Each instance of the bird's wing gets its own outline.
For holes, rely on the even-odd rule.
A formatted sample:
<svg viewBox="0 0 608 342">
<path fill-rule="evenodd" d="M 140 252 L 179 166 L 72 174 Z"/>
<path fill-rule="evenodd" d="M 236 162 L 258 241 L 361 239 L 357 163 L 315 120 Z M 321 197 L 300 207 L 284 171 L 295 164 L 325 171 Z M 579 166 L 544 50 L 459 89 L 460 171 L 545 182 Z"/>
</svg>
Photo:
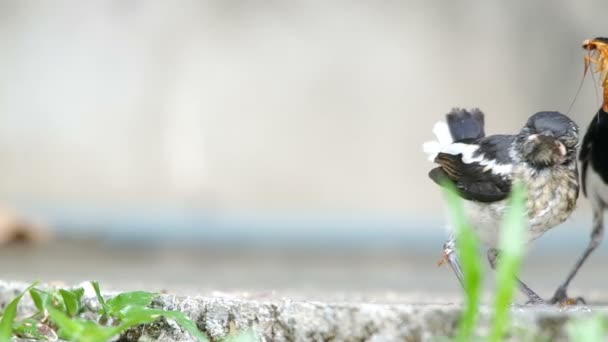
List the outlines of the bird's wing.
<svg viewBox="0 0 608 342">
<path fill-rule="evenodd" d="M 601 108 L 592 120 L 583 139 L 580 150 L 579 157 L 581 164 L 581 182 L 583 192 L 587 197 L 587 172 L 591 171 L 589 167 L 592 161 L 595 169 L 604 169 L 603 164 L 605 159 L 603 155 L 601 158 L 594 158 L 594 149 L 603 150 L 600 145 L 595 147 L 593 143 L 603 145 L 602 141 L 604 141 L 601 136 L 602 133 L 606 124 L 600 121 L 606 114 Z M 603 175 L 602 172 L 598 172 L 603 179 Z"/>
<path fill-rule="evenodd" d="M 592 140 L 596 130 L 596 121 L 595 117 L 594 117 L 583 139 L 579 155 L 579 159 L 581 163 L 581 182 L 583 192 L 585 196 L 587 196 L 586 181 L 588 168 L 591 157 Z"/>
<path fill-rule="evenodd" d="M 509 155 L 510 146 L 514 138 L 513 136 L 492 136 L 472 141 L 455 143 L 450 145 L 437 155 L 435 162 L 440 165 L 429 173 L 429 177 L 438 184 L 442 185 L 446 181 L 453 182 L 462 198 L 483 202 L 494 202 L 507 198 L 511 188 L 511 173 L 513 162 Z"/>
</svg>

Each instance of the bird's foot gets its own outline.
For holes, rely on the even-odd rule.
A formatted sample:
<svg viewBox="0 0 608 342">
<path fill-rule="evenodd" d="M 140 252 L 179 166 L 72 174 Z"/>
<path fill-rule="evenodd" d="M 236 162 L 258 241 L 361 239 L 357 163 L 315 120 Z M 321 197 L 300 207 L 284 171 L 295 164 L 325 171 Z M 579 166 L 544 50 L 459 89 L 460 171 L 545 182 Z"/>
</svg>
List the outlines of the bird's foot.
<svg viewBox="0 0 608 342">
<path fill-rule="evenodd" d="M 586 305 L 586 301 L 581 297 L 572 298 L 568 297 L 566 289 L 562 287 L 557 289 L 554 295 L 549 302 L 551 304 L 556 304 L 562 307 L 577 305 Z"/>
</svg>

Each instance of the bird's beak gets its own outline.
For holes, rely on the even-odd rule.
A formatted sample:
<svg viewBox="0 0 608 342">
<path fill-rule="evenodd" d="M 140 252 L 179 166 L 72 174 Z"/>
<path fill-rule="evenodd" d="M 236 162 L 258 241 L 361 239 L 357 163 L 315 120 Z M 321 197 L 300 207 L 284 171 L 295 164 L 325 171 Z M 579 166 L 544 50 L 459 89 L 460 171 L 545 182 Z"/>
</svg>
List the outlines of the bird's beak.
<svg viewBox="0 0 608 342">
<path fill-rule="evenodd" d="M 566 156 L 567 152 L 566 148 L 564 144 L 557 140 L 555 140 L 556 146 L 556 148 L 558 152 L 562 157 L 565 156 Z"/>
<path fill-rule="evenodd" d="M 562 157 L 566 156 L 567 150 L 564 144 L 555 138 L 551 135 L 542 134 L 542 133 L 540 134 L 534 134 L 529 136 L 527 140 L 533 141 L 550 146 L 552 144 L 554 144 L 554 148 L 557 153 Z"/>
</svg>

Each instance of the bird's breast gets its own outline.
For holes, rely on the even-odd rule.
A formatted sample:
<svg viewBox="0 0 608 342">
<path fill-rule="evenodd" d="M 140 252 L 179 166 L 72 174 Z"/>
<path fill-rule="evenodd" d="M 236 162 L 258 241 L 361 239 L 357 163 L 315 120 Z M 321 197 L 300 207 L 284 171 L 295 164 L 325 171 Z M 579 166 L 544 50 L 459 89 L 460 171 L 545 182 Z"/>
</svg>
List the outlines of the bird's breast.
<svg viewBox="0 0 608 342">
<path fill-rule="evenodd" d="M 568 218 L 575 208 L 579 190 L 578 178 L 576 169 L 565 166 L 560 166 L 537 170 L 531 170 L 528 168 L 518 170 L 517 178 L 524 182 L 527 186 L 528 193 L 527 206 L 529 221 L 529 232 L 530 236 L 529 240 L 534 240 L 546 231 L 563 222 Z"/>
</svg>

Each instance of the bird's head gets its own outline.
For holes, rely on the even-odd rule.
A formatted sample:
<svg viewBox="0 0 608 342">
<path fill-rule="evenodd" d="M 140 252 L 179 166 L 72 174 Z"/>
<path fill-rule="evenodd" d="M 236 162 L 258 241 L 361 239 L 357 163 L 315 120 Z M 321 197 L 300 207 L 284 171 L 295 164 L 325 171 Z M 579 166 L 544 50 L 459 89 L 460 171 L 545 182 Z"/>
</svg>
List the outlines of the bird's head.
<svg viewBox="0 0 608 342">
<path fill-rule="evenodd" d="M 516 140 L 516 148 L 521 158 L 532 166 L 540 168 L 572 162 L 576 162 L 576 152 L 578 145 L 578 126 L 568 117 L 558 112 L 538 112 L 529 118 L 526 124 L 520 132 Z"/>
</svg>

